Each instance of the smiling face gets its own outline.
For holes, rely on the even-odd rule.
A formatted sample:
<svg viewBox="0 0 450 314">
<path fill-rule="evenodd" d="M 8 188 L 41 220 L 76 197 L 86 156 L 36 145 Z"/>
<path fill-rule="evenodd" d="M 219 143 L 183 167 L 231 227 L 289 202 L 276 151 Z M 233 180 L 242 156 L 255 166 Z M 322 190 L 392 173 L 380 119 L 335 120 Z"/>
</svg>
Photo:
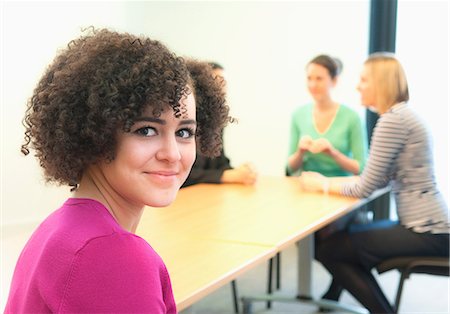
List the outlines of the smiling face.
<svg viewBox="0 0 450 314">
<path fill-rule="evenodd" d="M 328 70 L 328 69 L 321 65 L 313 63 L 310 63 L 307 67 L 307 84 L 308 90 L 312 96 L 316 101 L 320 101 L 326 98 L 330 97 L 331 90 L 335 85 L 337 79 L 332 79 Z"/>
<path fill-rule="evenodd" d="M 141 206 L 146 205 L 154 207 L 161 207 L 169 205 L 174 199 L 180 187 L 186 179 L 194 162 L 196 154 L 195 138 L 196 120 L 196 111 L 194 97 L 191 93 L 180 101 L 186 112 L 181 118 L 176 118 L 171 109 L 166 110 L 158 117 L 154 117 L 150 105 L 144 112 L 142 116 L 137 119 L 129 132 L 119 132 L 117 140 L 117 148 L 114 160 L 99 164 L 100 169 L 114 193 L 130 204 Z"/>
</svg>

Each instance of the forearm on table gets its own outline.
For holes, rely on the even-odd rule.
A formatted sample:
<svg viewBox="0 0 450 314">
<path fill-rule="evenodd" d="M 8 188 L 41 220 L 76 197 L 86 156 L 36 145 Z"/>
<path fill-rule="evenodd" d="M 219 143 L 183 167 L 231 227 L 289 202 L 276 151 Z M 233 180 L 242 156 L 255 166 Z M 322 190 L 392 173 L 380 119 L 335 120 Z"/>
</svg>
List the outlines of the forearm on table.
<svg viewBox="0 0 450 314">
<path fill-rule="evenodd" d="M 358 175 L 360 171 L 360 163 L 356 160 L 349 157 L 345 155 L 339 151 L 335 149 L 333 149 L 330 153 L 330 155 L 336 162 L 341 168 L 355 175 Z"/>
<path fill-rule="evenodd" d="M 345 184 L 352 183 L 356 182 L 359 178 L 359 176 L 351 176 L 349 177 L 332 177 L 326 178 L 326 179 L 323 185 L 323 191 L 326 192 L 333 194 L 342 194 L 342 188 Z"/>
</svg>

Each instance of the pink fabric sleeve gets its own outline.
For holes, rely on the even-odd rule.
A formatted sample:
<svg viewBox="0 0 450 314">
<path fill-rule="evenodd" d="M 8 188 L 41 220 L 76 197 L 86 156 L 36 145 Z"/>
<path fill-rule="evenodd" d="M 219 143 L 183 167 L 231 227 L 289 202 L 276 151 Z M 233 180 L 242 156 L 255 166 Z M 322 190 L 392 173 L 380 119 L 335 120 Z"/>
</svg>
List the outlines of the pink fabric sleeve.
<svg viewBox="0 0 450 314">
<path fill-rule="evenodd" d="M 132 313 L 177 313 L 169 277 L 165 265 L 157 254 L 142 238 L 129 234 L 120 234 L 116 233 L 109 236 L 105 236 L 92 239 L 82 248 L 78 251 L 72 263 L 68 280 L 64 290 L 59 312 L 64 313 L 87 312 Z"/>
</svg>

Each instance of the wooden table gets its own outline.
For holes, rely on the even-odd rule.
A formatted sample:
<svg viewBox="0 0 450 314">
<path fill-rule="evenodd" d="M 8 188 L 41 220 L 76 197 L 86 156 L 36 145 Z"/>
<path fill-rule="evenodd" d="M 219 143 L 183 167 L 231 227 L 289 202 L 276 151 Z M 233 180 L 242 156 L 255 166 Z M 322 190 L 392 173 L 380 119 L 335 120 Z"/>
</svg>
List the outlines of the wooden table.
<svg viewBox="0 0 450 314">
<path fill-rule="evenodd" d="M 327 195 L 302 191 L 296 177 L 261 177 L 255 186 L 247 186 L 235 184 L 199 184 L 182 189 L 171 206 L 164 208 L 146 208 L 136 233 L 149 242 L 165 261 L 170 274 L 178 310 L 184 309 L 209 293 L 233 280 L 243 272 L 269 259 L 288 246 L 298 242 L 322 227 L 335 220 L 361 205 L 361 200 L 348 197 Z M 305 253 L 301 253 L 305 263 L 311 263 L 311 254 L 305 258 Z M 311 250 L 311 241 L 306 241 L 306 250 Z M 311 271 L 302 267 L 303 272 Z M 308 289 L 308 282 L 303 288 Z"/>
<path fill-rule="evenodd" d="M 235 279 L 244 272 L 269 259 L 274 256 L 276 252 L 273 247 L 265 246 L 248 245 L 214 240 L 202 239 L 187 237 L 180 233 L 177 240 L 161 241 L 154 241 L 153 247 L 163 259 L 169 272 L 171 278 L 174 295 L 178 311 L 185 309 L 205 296 Z M 139 234 L 148 240 L 153 239 L 150 232 L 143 231 Z"/>
</svg>

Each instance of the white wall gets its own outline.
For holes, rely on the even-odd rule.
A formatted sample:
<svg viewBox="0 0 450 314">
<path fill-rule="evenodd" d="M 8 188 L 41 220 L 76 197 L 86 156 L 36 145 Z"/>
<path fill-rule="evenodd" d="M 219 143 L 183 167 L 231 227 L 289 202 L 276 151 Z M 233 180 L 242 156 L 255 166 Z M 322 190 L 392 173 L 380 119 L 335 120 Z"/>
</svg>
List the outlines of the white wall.
<svg viewBox="0 0 450 314">
<path fill-rule="evenodd" d="M 104 14 L 107 3 L 80 7 L 69 3 L 45 2 L 32 2 L 24 3 L 10 2 L 3 4 L 2 25 L 2 94 L 1 114 L 2 170 L 2 198 L 1 202 L 2 216 L 2 224 L 12 224 L 27 221 L 41 220 L 64 199 L 68 196 L 69 188 L 46 185 L 42 177 L 42 173 L 33 155 L 25 157 L 20 153 L 20 146 L 23 141 L 23 128 L 21 123 L 24 113 L 26 102 L 47 65 L 52 61 L 58 49 L 63 47 L 73 38 L 79 35 L 81 26 L 87 26 L 93 23 L 100 26 L 125 24 L 121 5 L 108 5 L 108 15 Z"/>
<path fill-rule="evenodd" d="M 225 134 L 225 148 L 234 165 L 247 161 L 253 162 L 261 174 L 272 174 L 283 175 L 287 151 L 290 113 L 296 107 L 310 100 L 305 88 L 304 67 L 311 58 L 320 53 L 329 53 L 340 57 L 345 65 L 341 83 L 336 91 L 336 98 L 359 108 L 358 97 L 355 88 L 360 66 L 367 53 L 368 1 L 304 1 L 299 2 L 217 2 L 202 3 L 182 2 L 175 5 L 171 3 L 154 5 L 145 4 L 128 6 L 128 16 L 140 16 L 144 22 L 146 32 L 164 41 L 177 52 L 183 55 L 217 61 L 225 66 L 228 83 L 228 97 L 232 115 L 238 118 L 239 123 L 228 127 Z M 142 25 L 136 25 L 135 32 L 141 30 Z"/>
<path fill-rule="evenodd" d="M 449 175 L 449 136 L 450 132 L 449 119 L 450 106 L 449 95 L 449 1 L 412 1 L 400 0 L 398 8 L 397 33 L 397 53 L 405 68 L 410 90 L 410 104 L 422 117 L 427 124 L 433 136 L 434 144 L 434 154 L 437 183 L 448 203 L 450 194 Z"/>
<path fill-rule="evenodd" d="M 3 4 L 2 35 L 2 225 L 28 221 L 40 221 L 68 195 L 68 188 L 45 185 L 41 176 L 41 171 L 33 156 L 24 157 L 19 153 L 23 135 L 22 119 L 26 101 L 47 64 L 52 60 L 58 48 L 64 47 L 68 41 L 80 34 L 80 28 L 91 25 L 146 35 L 162 41 L 179 54 L 198 58 L 218 61 L 225 66 L 232 114 L 239 119 L 239 123 L 228 127 L 225 135 L 226 151 L 235 165 L 245 161 L 252 161 L 262 174 L 283 174 L 287 151 L 289 118 L 293 108 L 310 100 L 305 88 L 304 65 L 318 53 L 328 53 L 340 57 L 345 65 L 341 83 L 336 90 L 336 98 L 358 108 L 358 98 L 355 88 L 360 66 L 366 55 L 367 47 L 368 1 L 236 2 L 184 2 L 59 2 L 32 2 L 24 3 L 8 2 Z"/>
</svg>

